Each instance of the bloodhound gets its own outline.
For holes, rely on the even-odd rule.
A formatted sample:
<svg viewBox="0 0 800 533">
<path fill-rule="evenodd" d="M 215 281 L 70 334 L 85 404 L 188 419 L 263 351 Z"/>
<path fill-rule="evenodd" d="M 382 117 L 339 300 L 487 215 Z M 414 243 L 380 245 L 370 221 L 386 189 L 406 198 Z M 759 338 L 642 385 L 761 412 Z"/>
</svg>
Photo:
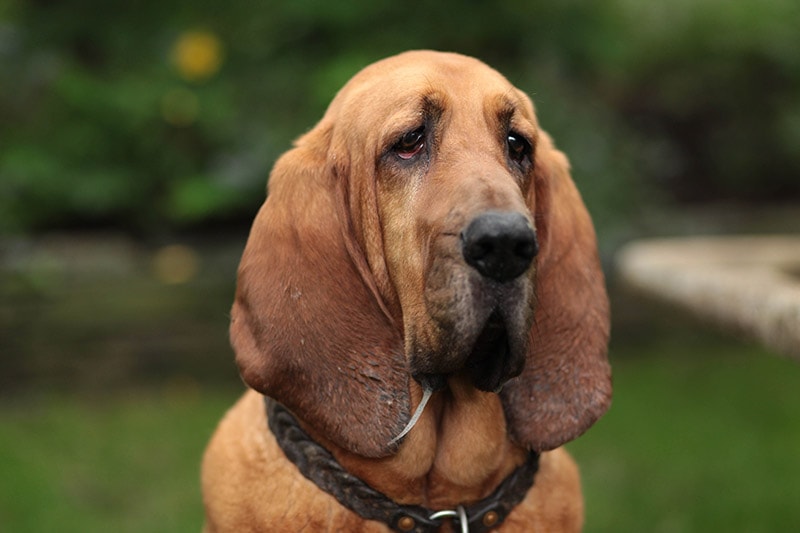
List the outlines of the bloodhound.
<svg viewBox="0 0 800 533">
<path fill-rule="evenodd" d="M 269 179 L 268 198 L 255 219 L 239 268 L 229 333 L 241 374 L 250 389 L 222 420 L 204 456 L 202 480 L 208 532 L 579 531 L 584 521 L 578 467 L 560 446 L 581 434 L 607 410 L 612 394 L 607 352 L 609 309 L 591 219 L 570 177 L 567 159 L 538 125 L 530 99 L 497 72 L 478 60 L 456 54 L 419 51 L 388 58 L 363 69 L 337 94 L 321 121 L 278 160 Z"/>
</svg>

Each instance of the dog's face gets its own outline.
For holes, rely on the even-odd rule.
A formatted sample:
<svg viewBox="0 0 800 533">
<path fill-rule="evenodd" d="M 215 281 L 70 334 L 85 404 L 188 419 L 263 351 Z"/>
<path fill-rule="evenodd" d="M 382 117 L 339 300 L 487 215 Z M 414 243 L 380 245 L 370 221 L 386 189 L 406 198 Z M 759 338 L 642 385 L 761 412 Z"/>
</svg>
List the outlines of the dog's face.
<svg viewBox="0 0 800 533">
<path fill-rule="evenodd" d="M 237 297 L 232 312 L 231 336 L 243 377 L 252 387 L 274 397 L 339 445 L 363 455 L 381 456 L 397 449 L 390 441 L 409 419 L 409 378 L 432 390 L 445 386 L 450 375 L 466 376 L 477 389 L 500 392 L 511 438 L 526 447 L 542 450 L 555 447 L 581 433 L 606 410 L 610 400 L 610 373 L 605 356 L 608 337 L 608 307 L 591 221 L 569 175 L 567 160 L 538 126 L 530 100 L 498 73 L 477 60 L 454 54 L 410 52 L 373 64 L 356 75 L 336 96 L 321 121 L 277 162 L 269 182 L 269 197 L 255 221 L 240 265 Z"/>
<path fill-rule="evenodd" d="M 474 59 L 452 55 L 433 55 L 424 61 L 410 53 L 402 59 L 371 66 L 345 86 L 332 105 L 340 117 L 334 130 L 334 144 L 352 164 L 374 165 L 374 172 L 350 169 L 350 176 L 375 180 L 378 214 L 382 246 L 367 250 L 370 264 L 385 268 L 388 277 L 381 282 L 382 297 L 397 304 L 404 329 L 405 349 L 412 375 L 426 387 L 438 389 L 448 375 L 465 371 L 480 390 L 495 390 L 523 370 L 533 312 L 534 286 L 533 258 L 538 248 L 533 219 L 525 198 L 532 197 L 533 160 L 538 128 L 529 101 L 498 73 Z M 353 154 L 365 154 L 365 161 L 355 162 Z"/>
</svg>

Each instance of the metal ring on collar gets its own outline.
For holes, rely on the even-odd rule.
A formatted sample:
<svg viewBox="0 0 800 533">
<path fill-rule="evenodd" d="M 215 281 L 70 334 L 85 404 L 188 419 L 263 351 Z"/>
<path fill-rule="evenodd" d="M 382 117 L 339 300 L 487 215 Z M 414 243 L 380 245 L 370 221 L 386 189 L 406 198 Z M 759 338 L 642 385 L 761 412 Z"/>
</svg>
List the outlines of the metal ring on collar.
<svg viewBox="0 0 800 533">
<path fill-rule="evenodd" d="M 436 512 L 430 515 L 429 520 L 439 520 L 443 518 L 456 518 L 461 526 L 461 533 L 469 533 L 469 524 L 467 514 L 465 509 L 461 504 L 454 510 L 444 510 Z"/>
</svg>

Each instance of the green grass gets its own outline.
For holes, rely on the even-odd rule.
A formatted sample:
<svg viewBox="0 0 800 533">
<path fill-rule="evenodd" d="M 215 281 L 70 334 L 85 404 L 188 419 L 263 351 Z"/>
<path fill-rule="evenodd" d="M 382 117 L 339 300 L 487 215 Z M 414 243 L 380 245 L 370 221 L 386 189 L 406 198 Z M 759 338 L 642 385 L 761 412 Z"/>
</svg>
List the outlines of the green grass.
<svg viewBox="0 0 800 533">
<path fill-rule="evenodd" d="M 616 396 L 610 412 L 586 434 L 568 447 L 581 465 L 587 509 L 586 532 L 800 532 L 800 365 L 742 343 L 684 331 L 674 336 L 612 350 Z"/>
<path fill-rule="evenodd" d="M 685 331 L 680 335 L 614 345 L 615 398 L 612 409 L 594 428 L 568 447 L 581 465 L 587 508 L 587 532 L 800 532 L 800 366 L 745 344 Z M 58 393 L 0 399 L 0 532 L 158 532 L 199 531 L 203 520 L 198 478 L 201 453 L 219 418 L 239 394 L 230 388 L 204 389 L 196 385 L 158 389 L 153 387 L 94 396 Z"/>
<path fill-rule="evenodd" d="M 0 409 L 0 532 L 159 532 L 200 531 L 203 519 L 199 480 L 199 468 L 202 451 L 218 420 L 236 398 L 237 392 L 203 392 L 191 387 L 170 388 L 166 390 L 127 391 L 113 397 L 79 398 L 56 395 L 6 403 Z"/>
</svg>

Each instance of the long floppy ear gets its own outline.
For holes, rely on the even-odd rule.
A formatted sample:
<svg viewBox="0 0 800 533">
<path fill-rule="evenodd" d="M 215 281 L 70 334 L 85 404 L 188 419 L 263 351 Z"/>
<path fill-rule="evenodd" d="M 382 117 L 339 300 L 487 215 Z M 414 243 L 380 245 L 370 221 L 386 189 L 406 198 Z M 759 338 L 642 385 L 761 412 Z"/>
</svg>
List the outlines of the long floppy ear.
<svg viewBox="0 0 800 533">
<path fill-rule="evenodd" d="M 327 161 L 330 128 L 319 126 L 304 137 L 276 163 L 270 178 L 268 198 L 256 217 L 239 267 L 236 296 L 232 311 L 230 335 L 242 377 L 250 387 L 279 401 L 305 422 L 338 445 L 365 457 L 382 457 L 395 451 L 396 446 L 388 444 L 408 420 L 408 381 L 401 335 L 382 311 L 364 276 L 351 232 L 352 224 L 347 220 L 346 185 Z"/>
<path fill-rule="evenodd" d="M 508 383 L 501 394 L 512 439 L 522 445 L 538 451 L 552 449 L 579 436 L 607 410 L 611 400 L 611 371 L 606 357 L 610 322 L 608 301 L 598 256 L 595 233 L 589 215 L 569 174 L 569 164 L 564 154 L 555 149 L 548 135 L 542 131 L 536 147 L 535 182 L 527 203 L 534 214 L 541 251 L 536 260 L 536 305 L 528 355 L 524 372 Z"/>
</svg>

